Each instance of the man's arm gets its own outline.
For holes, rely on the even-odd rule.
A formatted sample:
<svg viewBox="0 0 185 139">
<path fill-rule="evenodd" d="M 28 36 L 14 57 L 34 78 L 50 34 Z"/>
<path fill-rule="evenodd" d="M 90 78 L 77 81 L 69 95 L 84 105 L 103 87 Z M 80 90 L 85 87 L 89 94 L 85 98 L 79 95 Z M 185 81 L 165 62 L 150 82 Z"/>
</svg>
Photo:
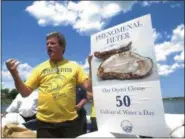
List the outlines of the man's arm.
<svg viewBox="0 0 185 139">
<path fill-rule="evenodd" d="M 92 92 L 92 83 L 90 78 L 87 79 L 89 80 L 85 80 L 85 81 L 82 85 L 85 90 L 89 92 Z"/>
<path fill-rule="evenodd" d="M 13 78 L 15 85 L 16 89 L 20 92 L 23 97 L 29 96 L 33 90 L 25 85 L 23 81 L 21 79 L 17 70 L 18 65 L 20 64 L 19 61 L 17 61 L 13 59 L 10 59 L 6 61 L 6 64 L 7 68 L 11 74 Z"/>
<path fill-rule="evenodd" d="M 89 69 L 89 75 L 88 80 L 85 81 L 82 85 L 85 90 L 89 92 L 92 92 L 92 74 L 91 67 L 92 55 L 88 57 Z"/>
<path fill-rule="evenodd" d="M 93 93 L 91 92 L 87 92 L 87 96 L 88 100 L 92 100 L 93 98 Z"/>
<path fill-rule="evenodd" d="M 79 110 L 86 104 L 88 100 L 86 98 L 82 99 L 76 106 L 76 109 Z"/>
<path fill-rule="evenodd" d="M 23 97 L 25 97 L 29 96 L 32 92 L 33 90 L 25 85 L 23 81 L 21 79 L 18 72 L 16 74 L 12 74 L 12 78 L 13 77 L 16 89 L 18 90 Z"/>
</svg>

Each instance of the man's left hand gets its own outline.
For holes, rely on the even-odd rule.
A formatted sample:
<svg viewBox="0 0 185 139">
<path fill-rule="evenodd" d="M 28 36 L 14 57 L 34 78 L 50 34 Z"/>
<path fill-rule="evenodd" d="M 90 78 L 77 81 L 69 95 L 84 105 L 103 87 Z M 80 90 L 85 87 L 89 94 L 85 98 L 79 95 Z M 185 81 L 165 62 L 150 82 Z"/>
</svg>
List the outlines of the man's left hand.
<svg viewBox="0 0 185 139">
<path fill-rule="evenodd" d="M 79 110 L 83 107 L 82 106 L 78 104 L 78 105 L 75 106 L 76 111 L 77 110 Z"/>
</svg>

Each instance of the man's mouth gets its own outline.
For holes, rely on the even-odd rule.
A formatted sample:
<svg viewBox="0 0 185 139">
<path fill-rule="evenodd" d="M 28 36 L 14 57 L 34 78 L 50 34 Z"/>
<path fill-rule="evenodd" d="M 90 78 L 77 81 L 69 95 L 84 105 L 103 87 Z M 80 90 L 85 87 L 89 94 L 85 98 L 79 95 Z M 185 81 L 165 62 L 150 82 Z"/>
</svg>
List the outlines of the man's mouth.
<svg viewBox="0 0 185 139">
<path fill-rule="evenodd" d="M 54 51 L 55 50 L 49 49 L 48 50 L 48 54 L 51 55 Z"/>
</svg>

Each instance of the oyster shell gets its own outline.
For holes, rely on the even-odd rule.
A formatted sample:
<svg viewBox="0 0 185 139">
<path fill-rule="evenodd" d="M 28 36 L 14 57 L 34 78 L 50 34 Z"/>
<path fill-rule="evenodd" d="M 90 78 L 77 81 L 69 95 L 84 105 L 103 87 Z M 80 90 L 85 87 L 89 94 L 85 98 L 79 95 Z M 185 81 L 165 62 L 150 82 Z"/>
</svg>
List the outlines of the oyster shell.
<svg viewBox="0 0 185 139">
<path fill-rule="evenodd" d="M 129 43 L 125 45 L 126 44 L 119 45 L 121 46 L 116 46 L 110 47 L 107 49 L 105 49 L 99 52 L 94 52 L 94 56 L 100 59 L 106 60 L 104 59 L 106 59 L 112 55 L 127 51 L 128 51 L 132 48 L 131 47 L 132 42 L 129 42 Z"/>
<path fill-rule="evenodd" d="M 153 64 L 152 59 L 148 58 L 149 57 L 144 57 L 132 52 L 128 51 L 126 52 L 125 52 L 113 55 L 104 61 L 99 67 L 97 73 L 98 77 L 99 77 L 104 80 L 113 79 L 119 79 L 123 80 L 128 79 L 133 79 L 142 78 L 150 74 L 152 71 Z"/>
</svg>

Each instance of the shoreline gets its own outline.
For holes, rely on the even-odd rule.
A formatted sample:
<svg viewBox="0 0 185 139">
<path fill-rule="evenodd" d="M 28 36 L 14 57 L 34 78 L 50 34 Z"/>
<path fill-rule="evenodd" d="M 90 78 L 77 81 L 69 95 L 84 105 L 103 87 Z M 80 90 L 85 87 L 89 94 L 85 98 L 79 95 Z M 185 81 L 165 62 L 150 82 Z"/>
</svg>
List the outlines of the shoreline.
<svg viewBox="0 0 185 139">
<path fill-rule="evenodd" d="M 167 98 L 163 98 L 163 100 L 184 100 L 184 97 L 165 97 Z"/>
<path fill-rule="evenodd" d="M 165 100 L 184 100 L 185 98 L 183 97 L 165 97 L 167 98 L 162 98 L 163 102 Z M 1 105 L 3 105 L 12 104 L 10 103 L 14 100 L 12 99 L 1 99 Z M 88 102 L 86 103 L 93 103 L 90 101 Z"/>
</svg>

